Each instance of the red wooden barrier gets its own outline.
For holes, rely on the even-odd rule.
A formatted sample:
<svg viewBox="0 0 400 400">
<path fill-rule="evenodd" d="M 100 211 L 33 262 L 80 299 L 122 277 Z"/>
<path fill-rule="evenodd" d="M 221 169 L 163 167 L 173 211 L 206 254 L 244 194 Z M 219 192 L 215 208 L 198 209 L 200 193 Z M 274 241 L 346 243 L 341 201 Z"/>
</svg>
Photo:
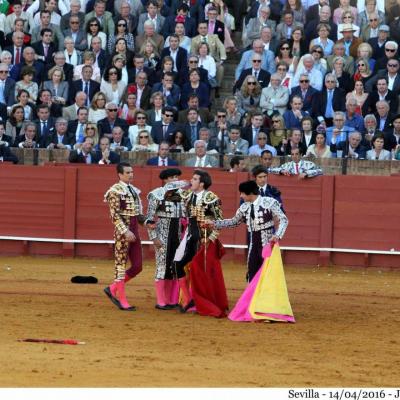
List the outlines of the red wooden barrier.
<svg viewBox="0 0 400 400">
<path fill-rule="evenodd" d="M 400 177 L 326 176 L 300 181 L 294 177 L 270 176 L 270 183 L 280 188 L 289 220 L 289 227 L 282 245 L 290 246 L 326 248 L 347 248 L 388 251 L 393 248 L 400 250 Z M 114 166 L 81 166 L 67 164 L 54 166 L 50 165 L 41 167 L 0 165 L 0 236 L 36 237 L 49 238 L 112 240 L 112 229 L 107 206 L 103 201 L 103 196 L 108 187 L 118 180 Z M 4 254 L 36 254 L 74 256 L 112 257 L 112 245 L 94 244 L 47 243 L 42 242 L 1 240 L 0 252 Z M 386 267 L 400 267 L 400 256 L 337 253 L 313 251 L 285 251 L 285 263 L 294 264 L 379 265 Z M 231 218 L 239 205 L 238 183 L 249 178 L 247 173 L 234 174 L 225 171 L 209 170 L 213 179 L 212 189 L 221 197 L 225 217 Z M 134 167 L 134 185 L 140 188 L 145 211 L 147 207 L 146 195 L 149 191 L 160 185 L 159 174 L 161 168 L 145 167 Z M 223 230 L 220 237 L 224 244 L 245 245 L 245 226 L 238 229 Z M 231 249 L 228 255 L 244 260 L 244 249 Z M 182 168 L 184 179 L 191 179 L 193 168 Z M 152 256 L 152 246 L 145 246 L 145 255 Z M 147 241 L 147 233 L 142 228 L 141 237 Z"/>
</svg>

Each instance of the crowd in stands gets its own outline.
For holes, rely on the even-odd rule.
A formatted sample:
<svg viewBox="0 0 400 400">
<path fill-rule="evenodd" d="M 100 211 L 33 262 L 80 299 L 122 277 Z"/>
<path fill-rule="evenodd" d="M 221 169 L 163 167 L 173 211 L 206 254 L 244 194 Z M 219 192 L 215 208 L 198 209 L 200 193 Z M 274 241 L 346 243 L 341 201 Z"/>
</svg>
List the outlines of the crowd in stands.
<svg viewBox="0 0 400 400">
<path fill-rule="evenodd" d="M 400 4 L 374 0 L 81 0 L 3 0 L 0 10 L 0 160 L 18 162 L 9 148 L 70 149 L 70 162 L 109 164 L 119 162 L 120 151 L 155 152 L 163 155 L 151 160 L 150 165 L 174 164 L 167 154 L 174 152 L 194 154 L 185 161 L 187 166 L 218 167 L 218 153 L 238 156 L 261 155 L 266 151 L 273 156 L 304 155 L 317 158 L 342 157 L 377 160 L 400 160 L 400 60 L 398 47 L 400 19 Z M 226 60 L 230 54 L 238 60 L 231 94 L 222 99 L 223 107 L 214 107 L 223 86 Z M 241 35 L 243 49 L 238 49 L 232 39 Z"/>
</svg>

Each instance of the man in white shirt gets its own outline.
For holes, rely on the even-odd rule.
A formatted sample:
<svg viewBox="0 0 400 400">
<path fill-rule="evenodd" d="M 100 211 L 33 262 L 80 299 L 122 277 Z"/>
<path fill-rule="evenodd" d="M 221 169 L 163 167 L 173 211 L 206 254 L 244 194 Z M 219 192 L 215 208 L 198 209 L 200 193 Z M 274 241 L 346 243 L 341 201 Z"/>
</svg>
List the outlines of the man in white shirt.
<svg viewBox="0 0 400 400">
<path fill-rule="evenodd" d="M 318 69 L 314 68 L 314 59 L 311 54 L 307 54 L 303 56 L 303 66 L 298 68 L 297 69 L 294 77 L 291 84 L 291 88 L 298 86 L 301 74 L 305 72 L 307 73 L 310 81 L 310 86 L 319 91 L 321 91 L 323 86 L 323 77 L 322 73 Z"/>
</svg>

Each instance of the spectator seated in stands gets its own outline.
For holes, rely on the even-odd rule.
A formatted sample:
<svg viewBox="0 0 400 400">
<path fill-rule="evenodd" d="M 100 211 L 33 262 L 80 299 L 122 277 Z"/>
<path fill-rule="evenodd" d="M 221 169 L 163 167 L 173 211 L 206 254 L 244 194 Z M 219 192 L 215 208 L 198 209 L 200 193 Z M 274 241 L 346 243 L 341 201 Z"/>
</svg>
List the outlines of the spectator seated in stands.
<svg viewBox="0 0 400 400">
<path fill-rule="evenodd" d="M 189 158 L 185 161 L 184 165 L 190 167 L 218 167 L 218 162 L 217 158 L 213 156 L 206 153 L 206 149 L 207 143 L 202 140 L 197 140 L 194 144 L 195 154 L 193 157 Z"/>
<path fill-rule="evenodd" d="M 174 83 L 174 76 L 172 72 L 165 72 L 161 83 L 155 83 L 152 89 L 152 93 L 158 92 L 162 93 L 163 96 L 167 105 L 176 108 L 174 109 L 178 109 L 181 92 L 179 86 Z"/>
<path fill-rule="evenodd" d="M 77 119 L 77 115 L 78 109 L 85 106 L 87 102 L 87 95 L 82 91 L 76 93 L 75 98 L 75 103 L 68 107 L 64 107 L 62 111 L 62 114 L 63 118 L 67 119 L 67 121 L 73 121 Z"/>
<path fill-rule="evenodd" d="M 206 153 L 209 154 L 217 154 L 218 152 L 218 145 L 217 140 L 215 137 L 211 137 L 210 134 L 210 130 L 206 127 L 201 127 L 199 131 L 199 140 L 200 140 L 206 143 Z M 195 148 L 191 148 L 188 153 L 195 153 Z"/>
<path fill-rule="evenodd" d="M 292 149 L 296 148 L 300 149 L 300 153 L 303 155 L 305 154 L 307 149 L 305 144 L 302 140 L 302 132 L 299 128 L 295 128 L 293 129 L 292 129 L 287 139 L 283 138 L 281 142 L 277 147 L 278 155 L 290 155 Z"/>
<path fill-rule="evenodd" d="M 84 135 L 86 124 L 87 126 L 88 118 L 88 109 L 85 107 L 79 107 L 77 113 L 77 119 L 68 122 L 68 132 L 70 132 L 74 138 L 74 143 L 78 143 L 79 144 L 83 143 L 85 135 Z M 96 141 L 95 146 L 97 143 Z"/>
<path fill-rule="evenodd" d="M 330 145 L 332 141 L 333 136 L 336 135 L 337 141 L 344 141 L 349 134 L 354 131 L 354 128 L 344 125 L 345 121 L 346 121 L 346 117 L 345 113 L 341 111 L 338 111 L 333 113 L 333 125 L 326 130 L 326 134 L 327 144 Z"/>
<path fill-rule="evenodd" d="M 108 137 L 104 137 L 100 139 L 99 145 L 99 149 L 96 153 L 96 158 L 99 159 L 98 164 L 103 165 L 118 164 L 120 161 L 120 155 L 114 151 L 113 152 L 110 148 L 110 140 Z"/>
<path fill-rule="evenodd" d="M 196 94 L 199 100 L 199 107 L 209 107 L 210 103 L 210 90 L 208 85 L 200 81 L 200 74 L 198 70 L 194 69 L 189 72 L 189 82 L 184 83 L 181 89 L 181 97 L 180 104 L 182 109 L 188 109 L 188 103 L 189 95 L 193 93 Z"/>
<path fill-rule="evenodd" d="M 110 149 L 114 151 L 129 151 L 132 149 L 132 145 L 129 138 L 128 137 L 124 137 L 124 133 L 122 128 L 118 126 L 114 126 L 112 130 L 112 137 L 110 143 Z"/>
<path fill-rule="evenodd" d="M 392 152 L 389 151 L 384 149 L 384 135 L 382 132 L 381 134 L 377 134 L 373 137 L 371 142 L 372 146 L 372 149 L 367 151 L 366 156 L 367 160 L 391 160 L 392 158 Z"/>
<path fill-rule="evenodd" d="M 168 157 L 169 153 L 169 146 L 168 142 L 162 141 L 159 146 L 158 152 L 158 156 L 157 157 L 153 157 L 147 160 L 146 164 L 148 165 L 155 166 L 177 166 L 178 162 Z"/>
<path fill-rule="evenodd" d="M 148 117 L 145 111 L 141 109 L 137 109 L 134 115 L 134 119 L 136 123 L 130 126 L 129 129 L 128 134 L 131 144 L 133 144 L 137 142 L 137 140 L 138 132 L 142 130 L 146 130 L 150 132 L 152 128 L 151 124 L 148 121 Z"/>
<path fill-rule="evenodd" d="M 106 111 L 107 117 L 103 119 L 99 120 L 98 124 L 99 134 L 100 137 L 106 136 L 107 137 L 112 138 L 112 129 L 116 126 L 121 127 L 124 133 L 124 136 L 128 136 L 128 129 L 129 129 L 128 125 L 124 119 L 117 117 L 118 113 L 118 107 L 116 103 L 111 102 L 106 104 Z"/>
<path fill-rule="evenodd" d="M 1 120 L 0 123 L 0 162 L 11 162 L 15 164 L 19 163 L 18 162 L 18 159 L 10 150 L 12 138 L 6 135 L 5 134 L 5 128 L 4 124 Z"/>
<path fill-rule="evenodd" d="M 323 174 L 322 169 L 316 166 L 314 162 L 306 160 L 301 159 L 301 153 L 299 148 L 292 148 L 291 151 L 291 159 L 293 160 L 286 163 L 279 167 L 271 168 L 270 172 L 274 174 L 279 174 L 287 176 L 297 175 L 299 179 L 310 178 Z"/>
<path fill-rule="evenodd" d="M 332 152 L 331 154 L 330 148 L 326 143 L 326 135 L 324 129 L 319 130 L 318 127 L 314 137 L 315 143 L 311 144 L 307 149 L 307 151 L 306 156 L 310 156 L 310 155 L 316 158 L 331 158 L 332 156 Z"/>
<path fill-rule="evenodd" d="M 66 149 L 71 150 L 75 142 L 75 135 L 68 132 L 68 123 L 65 118 L 59 117 L 61 118 L 57 118 L 55 125 L 55 129 L 52 134 L 46 136 L 44 141 L 41 142 L 41 146 L 50 150 L 57 149 Z"/>
<path fill-rule="evenodd" d="M 32 122 L 25 122 L 21 130 L 21 134 L 20 135 L 16 137 L 13 147 L 26 148 L 31 148 L 29 149 L 38 148 L 39 146 L 39 139 L 37 133 L 37 129 L 36 125 Z"/>
<path fill-rule="evenodd" d="M 173 107 L 165 106 L 162 110 L 162 120 L 154 123 L 151 129 L 151 135 L 154 142 L 158 144 L 162 141 L 166 141 L 169 142 L 169 138 L 175 131 L 177 127 L 174 121 L 175 111 Z"/>
<path fill-rule="evenodd" d="M 284 120 L 286 128 L 290 129 L 295 128 L 301 128 L 301 122 L 305 116 L 309 116 L 308 112 L 303 110 L 303 102 L 302 97 L 298 96 L 293 96 L 290 104 L 292 109 L 286 111 L 283 115 Z"/>
<path fill-rule="evenodd" d="M 254 145 L 249 148 L 249 150 L 248 154 L 251 155 L 256 155 L 260 156 L 263 151 L 265 150 L 269 150 L 275 157 L 277 154 L 277 152 L 275 148 L 267 144 L 268 137 L 266 133 L 262 132 L 259 132 L 257 136 L 257 144 Z"/>
<path fill-rule="evenodd" d="M 70 152 L 69 159 L 70 163 L 93 164 L 97 164 L 99 160 L 97 155 L 95 151 L 93 151 L 94 143 L 93 138 L 89 137 L 86 137 L 80 149 L 74 150 Z"/>
<path fill-rule="evenodd" d="M 243 81 L 241 88 L 236 92 L 235 96 L 237 100 L 238 104 L 238 108 L 241 113 L 249 112 L 253 112 L 259 110 L 261 97 L 262 88 L 256 78 L 252 75 L 247 75 Z"/>
<path fill-rule="evenodd" d="M 92 122 L 88 122 L 85 126 L 84 133 L 84 138 L 82 142 L 80 143 L 75 143 L 74 148 L 75 149 L 80 149 L 86 137 L 89 137 L 93 139 L 93 143 L 95 151 L 99 150 L 99 136 L 98 129 L 96 124 Z"/>
<path fill-rule="evenodd" d="M 261 94 L 260 102 L 260 106 L 264 114 L 271 116 L 276 111 L 283 115 L 287 109 L 289 97 L 289 89 L 281 85 L 282 81 L 281 76 L 277 73 L 273 73 L 271 76 L 270 86 L 263 88 Z"/>
<path fill-rule="evenodd" d="M 360 132 L 354 131 L 349 134 L 348 140 L 338 141 L 337 142 L 337 138 L 340 132 L 334 132 L 331 143 L 330 148 L 331 152 L 333 153 L 333 157 L 343 158 L 366 159 L 366 154 L 367 148 L 362 145 L 362 136 Z"/>
<path fill-rule="evenodd" d="M 236 125 L 231 125 L 228 131 L 228 137 L 224 136 L 224 144 L 223 153 L 230 155 L 237 155 L 239 154 L 244 155 L 248 155 L 249 147 L 249 143 L 244 139 L 240 138 L 241 129 L 240 131 L 240 126 Z"/>
<path fill-rule="evenodd" d="M 178 128 L 169 138 L 170 151 L 172 152 L 176 152 L 183 153 L 189 151 L 190 147 L 190 143 L 188 142 L 187 141 L 185 132 L 181 129 Z"/>
<path fill-rule="evenodd" d="M 147 130 L 140 130 L 137 137 L 136 142 L 133 147 L 131 151 L 152 152 L 157 152 L 159 147 L 159 145 L 155 143 L 154 143 L 149 131 Z"/>
</svg>

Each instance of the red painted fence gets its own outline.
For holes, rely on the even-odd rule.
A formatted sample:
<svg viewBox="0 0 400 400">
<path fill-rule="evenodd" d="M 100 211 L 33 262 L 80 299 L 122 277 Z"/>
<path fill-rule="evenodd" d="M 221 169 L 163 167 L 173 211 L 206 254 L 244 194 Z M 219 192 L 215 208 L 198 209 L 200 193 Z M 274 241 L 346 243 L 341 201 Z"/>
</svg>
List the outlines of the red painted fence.
<svg viewBox="0 0 400 400">
<path fill-rule="evenodd" d="M 336 176 L 326 176 L 300 181 L 294 177 L 270 176 L 270 183 L 280 188 L 289 220 L 289 227 L 281 246 L 324 248 L 338 248 L 387 251 L 400 249 L 400 177 Z M 103 201 L 103 196 L 108 187 L 117 180 L 115 166 L 67 165 L 26 166 L 0 165 L 0 236 L 47 238 L 112 240 L 112 230 L 107 206 Z M 0 240 L 0 253 L 5 254 L 32 254 L 101 257 L 112 257 L 112 245 L 102 244 L 49 243 L 26 240 Z M 324 251 L 284 251 L 284 259 L 286 264 L 307 264 L 370 265 L 386 267 L 400 267 L 400 256 L 371 254 L 367 251 L 360 254 Z M 221 197 L 225 217 L 232 217 L 239 204 L 238 184 L 249 178 L 247 173 L 235 174 L 217 170 L 209 170 L 213 179 L 212 189 Z M 146 208 L 146 194 L 161 183 L 158 178 L 160 169 L 149 167 L 134 167 L 134 185 L 142 189 L 142 199 Z M 245 230 L 243 226 L 238 229 L 222 230 L 221 241 L 226 244 L 245 245 Z M 230 249 L 227 256 L 244 257 L 244 249 Z M 182 168 L 183 178 L 190 179 L 193 168 Z M 145 246 L 145 255 L 152 256 L 152 246 Z M 142 229 L 142 239 L 147 240 L 147 233 Z"/>
</svg>

